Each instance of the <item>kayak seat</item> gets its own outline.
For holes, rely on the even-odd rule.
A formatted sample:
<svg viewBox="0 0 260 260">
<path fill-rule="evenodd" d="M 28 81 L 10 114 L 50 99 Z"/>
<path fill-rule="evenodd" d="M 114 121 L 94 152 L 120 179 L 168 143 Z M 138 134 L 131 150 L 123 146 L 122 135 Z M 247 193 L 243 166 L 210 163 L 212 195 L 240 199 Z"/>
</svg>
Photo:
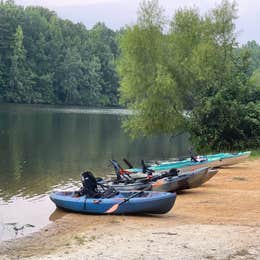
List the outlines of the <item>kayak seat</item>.
<svg viewBox="0 0 260 260">
<path fill-rule="evenodd" d="M 95 198 L 110 198 L 118 194 L 118 190 L 117 192 L 113 187 L 109 187 L 105 186 L 100 183 L 98 183 L 96 179 L 92 173 L 88 171 L 87 171 L 83 173 L 82 172 L 81 177 L 83 187 L 80 190 L 81 195 L 85 195 L 86 197 Z M 102 192 L 98 187 L 99 185 L 102 189 Z"/>
<path fill-rule="evenodd" d="M 191 156 L 191 161 L 196 162 L 198 162 L 195 156 Z"/>
<path fill-rule="evenodd" d="M 173 169 L 170 169 L 169 174 L 171 176 L 178 176 L 178 174 L 179 170 L 175 168 L 171 168 Z"/>
<path fill-rule="evenodd" d="M 205 158 L 199 158 L 199 155 L 198 157 L 196 156 L 191 156 L 191 161 L 196 162 L 201 162 L 199 163 L 207 161 L 209 159 Z"/>
<path fill-rule="evenodd" d="M 148 168 L 152 166 L 149 165 L 146 165 L 144 161 L 145 160 L 141 160 L 142 170 L 143 173 L 147 173 L 148 175 L 152 176 L 152 175 L 155 171 L 151 169 Z"/>
<path fill-rule="evenodd" d="M 100 191 L 98 190 L 97 183 L 96 179 L 92 173 L 88 171 L 85 172 L 81 174 L 81 179 L 83 187 L 82 187 L 80 191 L 82 195 L 86 195 L 87 197 L 96 198 L 100 198 Z"/>
</svg>

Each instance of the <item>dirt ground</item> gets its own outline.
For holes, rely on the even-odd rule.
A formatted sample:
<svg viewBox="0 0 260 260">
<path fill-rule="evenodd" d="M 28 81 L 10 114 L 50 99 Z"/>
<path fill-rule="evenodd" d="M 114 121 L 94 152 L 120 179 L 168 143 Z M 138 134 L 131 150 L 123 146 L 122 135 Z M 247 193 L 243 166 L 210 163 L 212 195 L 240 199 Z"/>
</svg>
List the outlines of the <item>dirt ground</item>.
<svg viewBox="0 0 260 260">
<path fill-rule="evenodd" d="M 4 243 L 0 245 L 0 259 L 75 259 L 195 259 L 260 259 L 260 159 L 246 161 L 225 169 L 221 169 L 218 174 L 202 187 L 180 193 L 172 210 L 167 214 L 160 216 L 93 216 L 69 213 L 57 210 L 49 217 L 55 221 L 40 232 L 27 237 Z"/>
</svg>

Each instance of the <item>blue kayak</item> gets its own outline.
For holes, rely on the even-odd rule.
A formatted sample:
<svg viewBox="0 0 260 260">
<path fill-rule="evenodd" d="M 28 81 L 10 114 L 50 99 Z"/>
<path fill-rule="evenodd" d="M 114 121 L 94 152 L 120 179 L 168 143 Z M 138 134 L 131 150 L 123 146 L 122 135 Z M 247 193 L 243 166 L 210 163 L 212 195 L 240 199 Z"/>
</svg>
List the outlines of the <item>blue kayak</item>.
<svg viewBox="0 0 260 260">
<path fill-rule="evenodd" d="M 233 165 L 237 163 L 239 163 L 244 160 L 250 156 L 251 152 L 240 152 L 238 153 L 222 153 L 210 155 L 202 156 L 196 156 L 196 157 L 183 160 L 179 161 L 171 161 L 163 162 L 158 164 L 154 164 L 149 166 L 148 169 L 157 172 L 168 170 L 175 168 L 180 170 L 180 172 L 194 171 L 195 170 L 204 167 L 221 167 Z M 143 169 L 139 168 L 132 168 L 126 170 L 132 173 L 139 173 L 143 171 Z"/>
<path fill-rule="evenodd" d="M 119 204 L 116 210 L 111 214 L 162 214 L 166 213 L 171 210 L 174 204 L 176 199 L 176 193 L 158 192 L 147 191 L 139 192 L 120 192 L 116 195 L 111 198 L 89 198 L 84 195 L 79 197 L 77 192 L 69 191 L 57 191 L 50 194 L 50 199 L 55 203 L 57 207 L 70 211 L 89 214 L 107 214 L 107 211 L 116 204 Z"/>
</svg>

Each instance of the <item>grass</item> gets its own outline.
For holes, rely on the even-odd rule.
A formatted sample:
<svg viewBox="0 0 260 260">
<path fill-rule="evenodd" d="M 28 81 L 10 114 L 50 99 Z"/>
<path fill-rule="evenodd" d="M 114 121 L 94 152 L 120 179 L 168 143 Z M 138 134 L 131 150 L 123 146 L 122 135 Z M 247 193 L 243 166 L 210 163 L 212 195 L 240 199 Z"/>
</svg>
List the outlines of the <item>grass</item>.
<svg viewBox="0 0 260 260">
<path fill-rule="evenodd" d="M 260 149 L 254 149 L 256 150 L 251 150 L 251 154 L 250 159 L 255 159 L 260 158 Z"/>
<path fill-rule="evenodd" d="M 75 238 L 74 239 L 80 244 L 78 245 L 83 245 L 85 241 L 84 238 L 85 237 L 83 237 L 77 235 L 73 237 Z"/>
<path fill-rule="evenodd" d="M 93 241 L 96 240 L 97 237 L 93 235 L 92 235 L 89 240 L 89 241 Z"/>
<path fill-rule="evenodd" d="M 247 179 L 243 177 L 233 177 L 233 180 L 243 181 L 247 181 Z"/>
</svg>

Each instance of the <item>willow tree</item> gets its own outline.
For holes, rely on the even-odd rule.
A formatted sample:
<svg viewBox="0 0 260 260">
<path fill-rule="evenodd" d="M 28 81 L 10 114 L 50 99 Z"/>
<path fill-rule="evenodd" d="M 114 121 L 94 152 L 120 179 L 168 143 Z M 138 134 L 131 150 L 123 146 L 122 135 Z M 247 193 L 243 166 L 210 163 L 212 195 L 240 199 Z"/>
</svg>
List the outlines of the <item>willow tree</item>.
<svg viewBox="0 0 260 260">
<path fill-rule="evenodd" d="M 164 33 L 166 19 L 163 13 L 163 9 L 159 6 L 157 0 L 142 2 L 139 9 L 137 23 L 131 27 L 127 27 L 125 32 L 120 42 L 122 56 L 119 62 L 118 69 L 121 80 L 120 94 L 121 100 L 121 104 L 127 105 L 128 108 L 133 110 L 134 114 L 125 121 L 124 125 L 132 136 L 145 135 L 149 135 L 155 133 L 171 133 L 180 128 L 183 124 L 182 107 L 174 78 L 171 74 L 167 67 L 168 51 L 167 37 Z"/>
<path fill-rule="evenodd" d="M 137 23 L 133 27 L 128 27 L 125 34 L 121 40 L 121 47 L 122 55 L 119 65 L 119 71 L 121 78 L 121 102 L 134 110 L 134 115 L 125 121 L 125 126 L 132 135 L 148 135 L 160 133 L 167 133 L 176 134 L 176 131 L 184 130 L 190 132 L 193 140 L 201 148 L 208 148 L 214 150 L 228 150 L 251 146 L 258 146 L 260 142 L 260 121 L 259 98 L 253 98 L 259 96 L 259 90 L 251 86 L 248 73 L 249 62 L 247 55 L 237 55 L 236 49 L 238 48 L 234 21 L 237 16 L 237 10 L 235 2 L 224 0 L 214 9 L 202 16 L 196 8 L 177 10 L 169 24 L 165 22 L 163 11 L 155 0 L 142 2 L 139 10 Z"/>
</svg>

